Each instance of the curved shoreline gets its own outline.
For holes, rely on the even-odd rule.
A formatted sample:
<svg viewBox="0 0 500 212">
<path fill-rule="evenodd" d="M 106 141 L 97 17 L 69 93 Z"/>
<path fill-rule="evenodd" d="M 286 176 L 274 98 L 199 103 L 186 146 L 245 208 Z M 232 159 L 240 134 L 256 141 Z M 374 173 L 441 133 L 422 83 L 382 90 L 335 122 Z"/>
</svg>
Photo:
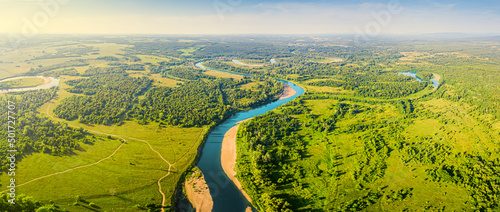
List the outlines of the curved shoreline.
<svg viewBox="0 0 500 212">
<path fill-rule="evenodd" d="M 237 187 L 245 197 L 248 202 L 252 203 L 251 199 L 247 193 L 243 189 L 241 184 L 236 177 L 236 173 L 235 169 L 237 156 L 236 140 L 236 136 L 239 126 L 242 121 L 225 133 L 221 149 L 221 164 L 223 169 L 226 174 L 230 179 Z"/>
<path fill-rule="evenodd" d="M 232 60 L 233 63 L 239 65 L 251 67 L 263 67 L 264 65 L 247 64 L 241 62 L 237 60 Z"/>
<path fill-rule="evenodd" d="M 440 81 L 442 77 L 439 74 L 433 73 L 434 78 L 430 80 L 434 83 L 435 83 L 435 87 L 434 87 L 433 91 L 435 91 L 440 87 L 438 86 L 442 83 Z"/>
<path fill-rule="evenodd" d="M 284 85 L 284 90 L 282 94 L 280 96 L 279 100 L 288 98 L 294 96 L 296 93 L 297 92 L 288 85 L 289 84 L 283 83 Z"/>
<path fill-rule="evenodd" d="M 222 149 L 224 138 L 229 130 L 243 121 L 265 113 L 291 101 L 296 97 L 304 94 L 305 89 L 299 86 L 287 81 L 276 79 L 278 81 L 289 85 L 296 93 L 288 98 L 278 99 L 282 94 L 276 96 L 276 100 L 247 111 L 241 111 L 233 115 L 210 131 L 206 137 L 205 144 L 199 154 L 199 159 L 196 164 L 205 176 L 205 179 L 210 191 L 214 204 L 212 211 L 255 211 L 249 200 L 237 186 L 230 176 L 235 176 L 227 173 L 230 170 L 235 170 L 230 168 L 223 168 L 222 153 L 227 151 Z M 212 70 L 237 74 L 245 76 L 255 77 L 251 75 L 204 67 L 201 62 L 197 62 L 196 67 L 206 70 Z M 233 151 L 237 150 L 234 146 Z M 236 134 L 236 128 L 233 133 Z M 237 156 L 233 155 L 234 159 Z"/>
<path fill-rule="evenodd" d="M 60 79 L 55 78 L 51 77 L 37 76 L 21 76 L 19 77 L 9 78 L 1 80 L 0 82 L 10 81 L 13 80 L 20 79 L 28 77 L 36 77 L 44 79 L 44 83 L 40 85 L 34 87 L 14 88 L 8 89 L 4 89 L 0 90 L 0 93 L 20 92 L 27 91 L 38 90 L 42 89 L 46 89 L 58 86 L 60 81 Z"/>
<path fill-rule="evenodd" d="M 242 187 L 241 183 L 239 181 L 236 177 L 236 172 L 235 167 L 236 169 L 237 149 L 236 142 L 237 132 L 241 123 L 242 123 L 251 119 L 247 119 L 236 123 L 237 124 L 228 130 L 224 136 L 222 143 L 221 152 L 221 165 L 224 171 L 231 181 L 232 181 L 245 197 L 249 203 L 252 203 L 250 196 L 246 193 Z M 283 93 L 279 100 L 289 98 L 295 95 L 296 91 L 289 86 L 288 84 L 284 83 L 285 89 Z M 247 212 L 250 209 L 250 208 L 247 208 Z"/>
</svg>

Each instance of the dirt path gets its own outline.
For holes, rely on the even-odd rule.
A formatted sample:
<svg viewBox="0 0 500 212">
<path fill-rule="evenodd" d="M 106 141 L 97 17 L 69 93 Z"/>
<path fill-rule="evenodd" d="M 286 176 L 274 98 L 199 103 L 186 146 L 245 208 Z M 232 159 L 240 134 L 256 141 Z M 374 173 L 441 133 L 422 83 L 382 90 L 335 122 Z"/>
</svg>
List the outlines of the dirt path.
<svg viewBox="0 0 500 212">
<path fill-rule="evenodd" d="M 161 186 L 161 180 L 162 180 L 168 176 L 171 172 L 172 164 L 170 164 L 167 160 L 163 158 L 161 154 L 152 147 L 149 142 L 145 141 L 145 140 L 123 136 L 124 137 L 133 140 L 135 140 L 143 142 L 147 144 L 153 152 L 154 152 L 165 162 L 169 165 L 169 167 L 167 173 L 167 174 L 160 178 L 157 182 L 158 188 L 159 186 L 159 191 L 162 196 L 162 207 L 161 211 L 164 212 L 164 208 L 163 207 L 165 206 L 166 198 Z"/>
<path fill-rule="evenodd" d="M 169 165 L 167 174 L 160 178 L 157 182 L 159 188 L 159 192 L 162 196 L 162 207 L 161 211 L 164 212 L 164 208 L 166 200 L 165 195 L 161 187 L 161 180 L 167 177 L 171 172 L 172 165 L 165 159 L 164 159 L 162 155 L 152 147 L 150 143 L 144 140 L 130 137 L 126 136 L 121 136 L 113 134 L 105 133 L 88 129 L 84 129 L 87 131 L 92 133 L 97 134 L 115 137 L 123 140 L 122 144 L 110 155 L 94 163 L 81 166 L 73 168 L 63 171 L 51 174 L 36 178 L 24 183 L 17 185 L 17 187 L 30 183 L 37 180 L 64 173 L 74 170 L 78 169 L 92 166 L 112 157 L 126 142 L 125 138 L 142 142 L 147 144 L 153 152 L 154 152 L 165 162 Z M 49 118 L 55 121 L 58 121 L 50 113 L 50 107 L 52 103 L 50 103 L 47 107 L 46 113 Z M 71 125 L 68 122 L 67 125 L 74 128 L 79 128 L 79 127 Z M 1 193 L 9 190 L 7 190 L 0 192 Z"/>
<path fill-rule="evenodd" d="M 111 158 L 126 142 L 127 141 L 122 138 L 121 138 L 123 141 L 112 154 L 96 162 L 89 164 L 76 167 L 63 171 L 50 174 L 36 178 L 21 184 L 15 186 L 17 187 L 22 186 L 35 181 L 49 177 L 57 175 L 71 171 L 78 169 L 92 166 L 98 164 L 107 159 Z M 8 191 L 9 189 L 5 190 L 0 192 L 1 193 Z"/>
</svg>

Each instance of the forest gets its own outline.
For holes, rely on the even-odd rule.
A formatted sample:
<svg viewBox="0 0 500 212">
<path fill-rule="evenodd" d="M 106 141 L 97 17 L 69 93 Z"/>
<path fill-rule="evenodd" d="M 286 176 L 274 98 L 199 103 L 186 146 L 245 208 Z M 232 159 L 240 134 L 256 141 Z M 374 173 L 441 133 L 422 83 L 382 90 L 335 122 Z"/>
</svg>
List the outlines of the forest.
<svg viewBox="0 0 500 212">
<path fill-rule="evenodd" d="M 500 68 L 499 39 L 419 40 L 383 37 L 358 45 L 352 44 L 351 37 L 311 36 L 214 36 L 186 38 L 172 35 L 164 38 L 138 37 L 122 37 L 75 40 L 85 44 L 54 48 L 53 53 L 43 53 L 26 61 L 33 63 L 58 58 L 67 58 L 64 62 L 30 66 L 25 74 L 31 76 L 43 75 L 64 79 L 59 88 L 4 95 L 0 96 L 2 102 L 9 100 L 17 102 L 18 151 L 22 159 L 36 153 L 57 157 L 70 156 L 78 159 L 82 144 L 94 145 L 108 139 L 88 133 L 84 128 L 73 128 L 68 125 L 122 130 L 127 127 L 154 129 L 143 139 L 153 142 L 167 160 L 179 160 L 179 153 L 171 151 L 185 147 L 187 161 L 182 162 L 163 184 L 165 192 L 174 193 L 177 178 L 194 162 L 199 147 L 209 130 L 237 112 L 254 108 L 276 100 L 283 91 L 283 86 L 276 78 L 290 81 L 306 89 L 305 94 L 274 110 L 241 124 L 237 136 L 237 177 L 252 200 L 252 204 L 260 211 L 493 211 L 499 210 L 500 180 L 500 157 L 499 153 L 500 129 Z M 62 211 L 55 203 L 39 202 L 24 196 L 25 204 L 17 206 L 16 210 Z M 36 111 L 51 100 L 55 102 L 51 112 L 63 122 L 55 122 Z M 156 136 L 166 132 L 180 137 L 189 131 L 193 144 L 181 140 L 159 140 Z M 91 45 L 104 43 L 123 45 L 117 53 L 100 55 L 105 50 Z M 205 67 L 228 71 L 210 75 L 194 65 L 201 62 Z M 128 157 L 123 156 L 130 167 L 143 165 Z M 401 72 L 414 72 L 421 82 L 409 76 L 397 75 Z M 233 60 L 259 64 L 264 66 L 236 65 Z M 440 75 L 439 86 L 435 88 L 429 80 Z M 123 207 L 147 209 L 146 204 L 135 204 Z M 1 122 L 0 136 L 6 134 L 6 123 Z M 167 202 L 175 206 L 176 197 L 168 196 Z M 0 156 L 5 157 L 7 147 L 3 142 Z M 4 171 L 8 161 L 1 161 L 0 165 Z M 257 77 L 239 76 L 233 73 L 249 74 Z M 154 179 L 148 172 L 143 178 Z M 150 206 L 161 203 L 156 198 Z M 163 165 L 157 173 L 166 172 Z M 333 58 L 342 59 L 336 62 L 328 62 Z M 0 111 L 6 113 L 4 106 Z"/>
<path fill-rule="evenodd" d="M 238 176 L 248 194 L 252 197 L 253 203 L 260 211 L 340 211 L 379 210 L 377 204 L 393 204 L 400 205 L 400 201 L 418 201 L 422 196 L 415 194 L 415 186 L 394 188 L 391 183 L 385 184 L 395 154 L 403 164 L 423 171 L 426 180 L 443 184 L 452 183 L 469 191 L 468 201 L 462 204 L 479 211 L 485 211 L 497 207 L 500 182 L 500 177 L 496 174 L 499 170 L 499 156 L 488 159 L 476 152 L 456 151 L 447 141 L 448 137 L 419 135 L 410 137 L 405 132 L 420 119 L 427 120 L 437 118 L 442 123 L 450 122 L 448 118 L 415 106 L 410 102 L 378 103 L 367 106 L 363 103 L 351 103 L 345 100 L 305 100 L 301 98 L 281 107 L 277 112 L 271 112 L 253 119 L 241 125 L 238 132 L 238 156 L 237 166 Z M 378 113 L 388 113 L 380 108 L 392 106 L 401 116 L 374 119 Z M 428 202 L 421 206 L 427 210 L 447 208 L 435 202 Z M 331 104 L 326 110 L 318 111 L 314 105 Z M 354 193 L 359 198 L 352 199 Z M 493 157 L 491 151 L 488 157 Z"/>
<path fill-rule="evenodd" d="M 355 95 L 365 97 L 376 97 L 390 99 L 408 96 L 419 92 L 431 85 L 427 82 L 418 82 L 413 78 L 406 76 L 401 76 L 394 74 L 367 74 L 363 75 L 353 74 L 344 74 L 340 80 L 328 80 L 309 83 L 309 85 L 318 86 L 340 87 L 345 90 L 350 90 L 355 91 Z"/>
<path fill-rule="evenodd" d="M 205 82 L 200 80 L 187 83 L 176 89 L 172 89 L 164 87 L 156 88 L 151 90 L 146 93 L 146 97 L 133 111 L 131 116 L 138 120 L 142 124 L 152 121 L 170 125 L 177 125 L 185 127 L 208 125 L 214 125 L 240 109 L 246 108 L 258 105 L 275 99 L 278 94 L 282 92 L 282 87 L 280 83 L 269 80 L 257 91 L 240 90 L 236 87 L 241 84 L 245 84 L 244 81 L 237 82 L 231 79 L 219 79 L 209 82 Z M 242 98 L 252 99 L 251 103 L 239 103 Z"/>
<path fill-rule="evenodd" d="M 55 204 L 45 204 L 40 201 L 34 200 L 34 199 L 23 194 L 20 195 L 16 197 L 17 199 L 17 204 L 12 204 L 8 202 L 9 197 L 8 196 L 8 195 L 4 193 L 5 194 L 0 194 L 0 207 L 2 210 L 9 211 L 17 211 L 50 212 L 64 212 L 69 211 L 65 209 L 61 209 L 61 207 Z"/>
<path fill-rule="evenodd" d="M 63 100 L 55 109 L 54 112 L 58 117 L 68 120 L 77 120 L 82 123 L 101 124 L 107 125 L 120 123 L 123 120 L 127 110 L 131 108 L 139 95 L 143 94 L 151 85 L 151 80 L 146 78 L 135 78 L 121 75 L 111 69 L 103 72 L 90 69 L 85 72 L 86 77 L 92 73 L 91 77 L 68 81 L 66 83 L 72 87 L 67 90 L 72 93 L 83 94 L 83 96 L 79 95 L 72 96 Z"/>
<path fill-rule="evenodd" d="M 152 81 L 146 77 L 140 78 L 130 77 L 123 68 L 88 68 L 82 76 L 88 77 L 65 82 L 70 86 L 67 91 L 72 93 L 84 95 L 76 95 L 66 98 L 54 109 L 54 113 L 59 117 L 70 121 L 77 120 L 82 123 L 111 125 L 109 124 L 119 124 L 125 120 L 135 120 L 142 124 L 153 122 L 169 125 L 188 127 L 215 124 L 236 111 L 258 105 L 272 100 L 284 90 L 281 84 L 271 79 L 262 80 L 262 84 L 256 91 L 237 88 L 242 85 L 253 81 L 247 78 L 237 81 L 230 79 L 216 79 L 197 70 L 186 68 L 176 68 L 164 71 L 164 76 L 173 75 L 188 82 L 177 88 L 159 87 L 150 89 Z M 145 98 L 140 101 L 138 97 L 144 95 Z M 205 81 L 201 79 L 211 79 L 211 81 Z M 242 102 L 243 99 L 252 100 Z"/>
<path fill-rule="evenodd" d="M 16 136 L 16 149 L 19 156 L 18 160 L 34 152 L 41 152 L 53 155 L 69 155 L 78 150 L 80 143 L 94 143 L 98 138 L 86 132 L 82 129 L 77 129 L 69 127 L 66 123 L 54 122 L 45 117 L 41 117 L 37 114 L 36 109 L 51 99 L 56 95 L 57 89 L 42 90 L 26 92 L 22 94 L 8 97 L 9 101 L 17 102 L 16 121 L 16 125 L 18 130 Z M 7 142 L 1 144 L 2 150 L 0 154 L 3 158 L 7 156 Z M 7 135 L 7 122 L 2 122 L 2 128 L 0 131 L 0 135 Z M 5 171 L 9 165 L 7 160 L 1 160 L 1 169 Z M 6 114 L 5 106 L 0 112 Z M 6 102 L 7 98 L 1 98 L 2 102 Z"/>
</svg>

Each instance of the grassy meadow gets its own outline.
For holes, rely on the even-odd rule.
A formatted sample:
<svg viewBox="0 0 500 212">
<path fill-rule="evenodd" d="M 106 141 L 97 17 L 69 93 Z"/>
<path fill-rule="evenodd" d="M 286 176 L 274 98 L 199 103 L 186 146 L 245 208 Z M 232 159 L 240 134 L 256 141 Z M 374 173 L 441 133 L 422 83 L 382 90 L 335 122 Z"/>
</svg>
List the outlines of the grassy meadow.
<svg viewBox="0 0 500 212">
<path fill-rule="evenodd" d="M 391 103 L 366 103 L 328 99 L 303 100 L 302 106 L 309 112 L 291 116 L 300 121 L 301 125 L 292 135 L 296 134 L 305 145 L 302 160 L 289 160 L 287 166 L 303 168 L 299 179 L 296 175 L 283 183 L 278 182 L 275 195 L 297 200 L 290 202 L 295 211 L 313 211 L 328 208 L 337 209 L 348 206 L 369 211 L 402 211 L 423 208 L 431 210 L 460 211 L 473 206 L 470 200 L 470 189 L 450 182 L 429 180 L 428 170 L 434 168 L 437 164 L 430 164 L 408 159 L 406 148 L 396 148 L 398 141 L 387 133 L 394 130 L 394 125 L 383 125 L 387 122 L 400 122 L 405 115 Z M 425 114 L 399 124 L 402 143 L 418 143 L 419 149 L 443 142 L 450 146 L 451 154 L 498 151 L 498 146 L 492 145 L 491 141 L 500 140 L 499 130 L 484 131 L 484 125 L 465 113 L 471 106 L 434 98 L 428 98 L 416 103 L 414 111 L 418 114 Z M 381 125 L 378 130 L 391 150 L 389 154 L 381 160 L 370 161 L 366 166 L 377 167 L 377 163 L 384 163 L 383 175 L 373 178 L 368 182 L 359 177 L 358 165 L 366 153 L 366 138 L 369 126 Z M 334 124 L 335 129 L 329 132 L 315 131 L 313 121 L 329 117 L 337 113 L 337 106 L 341 104 L 357 107 L 354 113 L 347 113 Z M 371 192 L 380 192 L 380 197 L 372 201 L 372 203 L 360 208 L 361 202 Z M 406 189 L 410 194 L 401 199 L 393 199 L 393 194 Z M 338 175 L 325 179 L 324 174 L 318 175 L 316 170 L 323 172 L 330 172 L 332 167 Z M 296 106 L 282 106 L 275 112 L 279 114 L 288 114 L 288 108 L 296 108 Z M 373 169 L 361 168 L 361 176 L 373 176 L 365 172 Z M 364 130 L 355 130 L 358 126 L 368 127 Z M 429 113 L 436 118 L 429 118 Z M 293 193 L 297 196 L 287 196 Z"/>
<path fill-rule="evenodd" d="M 44 79 L 36 77 L 28 77 L 26 78 L 25 78 L 0 82 L 0 88 L 17 88 L 30 87 L 34 87 L 40 85 L 44 83 Z"/>
<path fill-rule="evenodd" d="M 166 204 L 170 205 L 177 184 L 184 172 L 193 162 L 207 127 L 182 128 L 171 126 L 158 126 L 158 124 L 140 125 L 135 122 L 127 121 L 120 125 L 90 125 L 56 118 L 52 111 L 57 106 L 61 100 L 74 95 L 83 95 L 68 92 L 64 89 L 71 87 L 64 82 L 81 78 L 81 76 L 70 76 L 62 75 L 61 79 L 60 88 L 55 98 L 38 109 L 38 113 L 55 121 L 67 123 L 71 127 L 82 128 L 97 136 L 95 144 L 82 144 L 81 149 L 68 156 L 56 156 L 40 153 L 32 153 L 18 162 L 18 194 L 23 193 L 45 203 L 53 202 L 71 211 L 136 211 L 145 209 L 145 205 L 150 203 L 161 204 L 162 200 L 157 183 L 160 178 L 168 174 L 161 182 L 162 190 L 165 194 Z M 73 44 L 64 47 L 44 48 L 32 48 L 13 54 L 0 56 L 4 63 L 0 63 L 0 70 L 12 70 L 12 72 L 1 71 L 0 78 L 9 77 L 27 72 L 32 68 L 44 67 L 62 63 L 76 59 L 85 59 L 89 65 L 85 66 L 73 67 L 79 74 L 83 74 L 89 67 L 110 67 L 107 61 L 96 58 L 107 56 L 123 59 L 124 50 L 129 45 L 108 44 L 87 44 L 96 51 L 77 57 L 67 57 L 43 59 L 34 59 L 45 55 L 56 54 L 60 48 L 74 48 L 79 45 Z M 163 77 L 158 74 L 151 74 L 147 72 L 128 71 L 134 77 L 147 77 L 154 80 L 153 86 L 177 87 L 182 82 Z M 138 64 L 143 62 L 156 63 L 163 61 L 179 60 L 178 59 L 144 55 L 137 55 L 143 61 L 127 64 Z M 40 83 L 38 78 L 27 78 L 15 83 L 20 86 L 33 86 Z M 0 182 L 7 182 L 10 177 L 6 174 L 1 174 Z M 77 195 L 81 196 L 83 203 L 75 204 Z M 169 166 L 155 151 L 172 165 L 169 173 Z M 93 203 L 99 207 L 89 207 L 88 203 Z M 17 64 L 18 68 L 12 68 L 12 64 Z M 123 138 L 126 142 L 121 147 Z M 37 180 L 24 184 L 33 179 Z M 53 71 L 64 70 L 60 68 Z M 86 166 L 98 162 L 97 164 Z"/>
</svg>

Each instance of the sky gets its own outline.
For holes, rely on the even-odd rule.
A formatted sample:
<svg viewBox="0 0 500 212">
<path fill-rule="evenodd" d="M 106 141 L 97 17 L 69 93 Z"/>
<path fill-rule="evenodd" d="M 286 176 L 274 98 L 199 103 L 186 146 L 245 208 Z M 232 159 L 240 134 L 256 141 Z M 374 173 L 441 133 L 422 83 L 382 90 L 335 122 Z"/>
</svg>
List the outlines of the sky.
<svg viewBox="0 0 500 212">
<path fill-rule="evenodd" d="M 88 34 L 339 34 L 354 33 L 369 36 L 387 34 L 456 33 L 500 34 L 500 1 L 496 0 L 473 1 L 457 0 L 381 0 L 363 1 L 359 0 L 341 1 L 312 0 L 308 1 L 288 0 L 270 0 L 266 1 L 256 0 L 0 0 L 0 33 L 9 33 L 27 37 L 41 33 Z"/>
</svg>

